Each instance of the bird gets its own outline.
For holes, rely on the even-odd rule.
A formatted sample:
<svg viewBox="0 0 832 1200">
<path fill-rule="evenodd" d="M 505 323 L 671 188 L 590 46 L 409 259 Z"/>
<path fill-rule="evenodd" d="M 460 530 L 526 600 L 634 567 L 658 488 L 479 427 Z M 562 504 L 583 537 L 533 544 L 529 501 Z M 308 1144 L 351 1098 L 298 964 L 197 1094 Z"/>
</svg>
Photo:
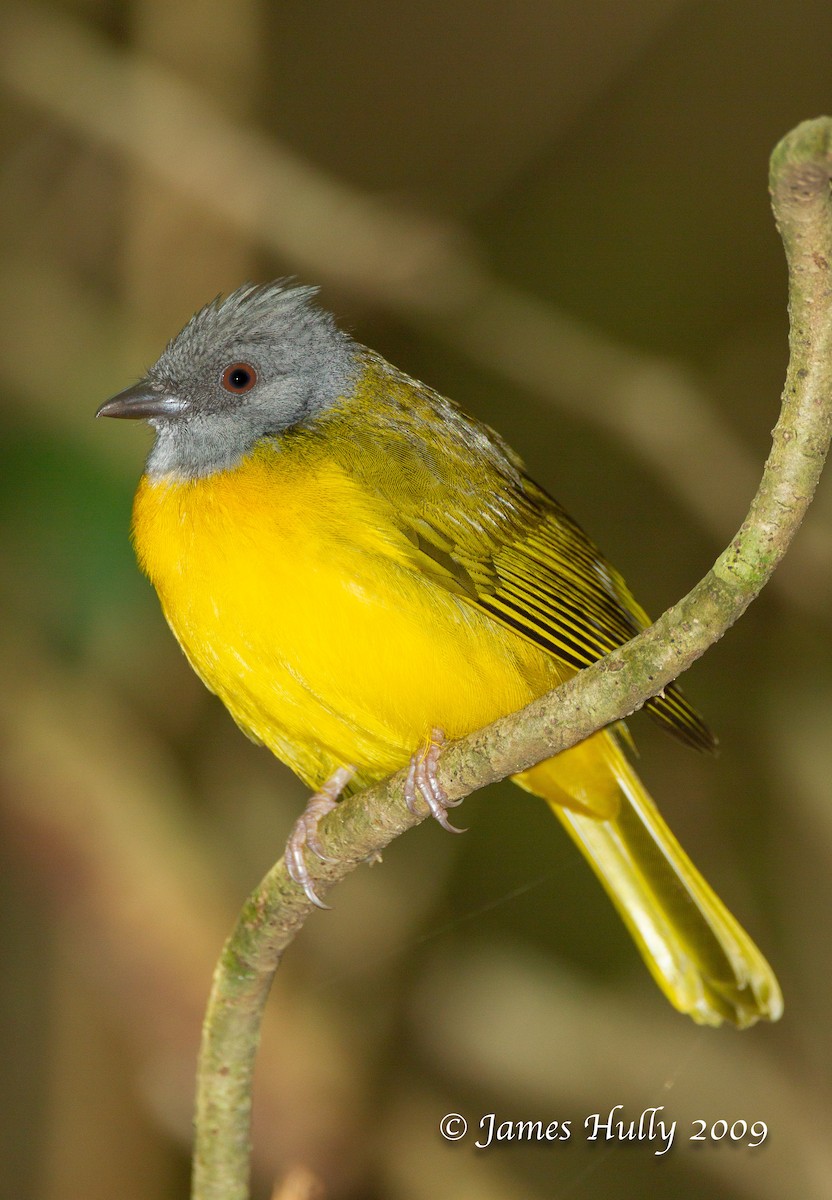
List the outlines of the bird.
<svg viewBox="0 0 832 1200">
<path fill-rule="evenodd" d="M 444 745 L 528 704 L 636 635 L 650 621 L 619 573 L 566 511 L 528 475 L 522 460 L 495 431 L 350 336 L 316 300 L 316 288 L 280 281 L 241 287 L 199 309 L 140 380 L 102 404 L 96 415 L 147 421 L 156 433 L 132 507 L 132 537 L 139 564 L 156 589 L 164 615 L 197 676 L 218 696 L 242 730 L 292 769 L 314 794 L 287 841 L 286 864 L 292 879 L 322 908 L 307 867 L 309 853 L 325 858 L 316 824 L 339 800 L 409 766 L 405 800 L 415 812 L 421 798 L 444 827 L 453 829 L 435 769 Z M 619 723 L 512 778 L 548 803 L 610 897 L 654 979 L 674 1007 L 700 1024 L 748 1026 L 760 1018 L 777 1020 L 784 1004 L 777 980 L 763 954 L 699 873 L 662 818 L 628 757 L 629 731 Z M 685 744 L 712 751 L 715 737 L 675 683 L 646 702 L 647 712 Z"/>
</svg>

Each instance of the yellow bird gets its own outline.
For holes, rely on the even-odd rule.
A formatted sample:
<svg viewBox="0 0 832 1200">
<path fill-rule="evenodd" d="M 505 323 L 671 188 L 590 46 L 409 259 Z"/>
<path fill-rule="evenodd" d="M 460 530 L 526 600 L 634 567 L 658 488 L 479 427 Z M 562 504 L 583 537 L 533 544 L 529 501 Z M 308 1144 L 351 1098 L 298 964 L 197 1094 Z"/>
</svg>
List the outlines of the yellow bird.
<svg viewBox="0 0 832 1200">
<path fill-rule="evenodd" d="M 315 823 L 342 790 L 363 788 L 412 762 L 408 804 L 420 793 L 436 817 L 450 828 L 434 769 L 442 734 L 453 740 L 523 706 L 636 634 L 649 621 L 619 574 L 557 502 L 527 476 L 520 458 L 490 429 L 351 339 L 311 300 L 315 290 L 278 284 L 243 287 L 197 312 L 140 382 L 102 405 L 98 415 L 149 420 L 157 435 L 135 498 L 133 536 L 139 562 L 158 592 L 165 616 L 193 667 L 249 737 L 266 746 L 317 793 L 289 839 L 286 859 L 293 877 L 317 902 L 303 855 L 320 852 Z M 746 1025 L 782 1014 L 781 990 L 765 958 L 694 867 L 664 822 L 621 748 L 621 732 L 609 728 L 514 779 L 547 801 L 596 873 L 669 1001 L 699 1023 Z M 646 704 L 657 721 L 693 747 L 712 748 L 712 734 L 675 686 Z"/>
</svg>

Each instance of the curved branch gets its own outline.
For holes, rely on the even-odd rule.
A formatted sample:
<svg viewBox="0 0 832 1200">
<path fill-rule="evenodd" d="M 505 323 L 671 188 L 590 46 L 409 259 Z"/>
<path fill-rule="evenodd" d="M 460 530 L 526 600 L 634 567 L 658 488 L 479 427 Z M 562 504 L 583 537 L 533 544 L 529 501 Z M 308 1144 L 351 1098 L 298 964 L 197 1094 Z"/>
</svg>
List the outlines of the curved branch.
<svg viewBox="0 0 832 1200">
<path fill-rule="evenodd" d="M 800 524 L 822 470 L 832 429 L 832 199 L 832 120 L 825 118 L 801 124 L 776 147 L 770 164 L 774 213 L 786 250 L 790 279 L 791 355 L 782 406 L 762 480 L 743 526 L 702 581 L 644 633 L 533 704 L 445 748 L 438 777 L 453 800 L 561 751 L 638 708 L 691 665 L 738 618 L 767 581 Z M 248 1194 L 249 1129 L 252 1073 L 262 1010 L 280 957 L 313 909 L 308 899 L 289 879 L 281 859 L 250 897 L 218 963 L 205 1023 L 199 1071 L 194 1189 L 195 1200 L 245 1200 Z M 419 821 L 403 804 L 404 771 L 344 803 L 322 823 L 322 839 L 338 864 L 311 863 L 317 891 L 324 893 L 360 863 Z"/>
</svg>

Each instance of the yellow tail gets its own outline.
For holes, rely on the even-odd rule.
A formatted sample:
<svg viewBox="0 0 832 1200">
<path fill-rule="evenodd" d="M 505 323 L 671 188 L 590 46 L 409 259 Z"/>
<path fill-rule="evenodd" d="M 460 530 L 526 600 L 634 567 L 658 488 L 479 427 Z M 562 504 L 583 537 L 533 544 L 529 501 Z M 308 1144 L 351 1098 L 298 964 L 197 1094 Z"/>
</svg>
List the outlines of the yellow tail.
<svg viewBox="0 0 832 1200">
<path fill-rule="evenodd" d="M 516 783 L 547 801 L 595 871 L 634 938 L 654 978 L 674 1006 L 700 1024 L 719 1025 L 726 1018 L 742 1029 L 762 1017 L 777 1021 L 784 1007 L 778 982 L 764 956 L 703 879 L 661 817 L 658 810 L 626 758 L 614 733 L 606 731 L 514 778 Z"/>
</svg>

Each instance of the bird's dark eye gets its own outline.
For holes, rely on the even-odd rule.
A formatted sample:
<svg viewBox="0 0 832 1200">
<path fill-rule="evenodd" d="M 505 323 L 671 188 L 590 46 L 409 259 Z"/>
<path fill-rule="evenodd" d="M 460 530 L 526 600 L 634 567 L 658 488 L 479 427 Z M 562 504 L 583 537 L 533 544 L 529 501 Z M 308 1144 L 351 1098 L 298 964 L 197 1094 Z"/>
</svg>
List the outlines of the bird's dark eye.
<svg viewBox="0 0 832 1200">
<path fill-rule="evenodd" d="M 243 362 L 235 362 L 224 369 L 221 378 L 222 386 L 228 391 L 235 394 L 240 394 L 250 391 L 257 382 L 257 373 L 250 364 Z"/>
</svg>

